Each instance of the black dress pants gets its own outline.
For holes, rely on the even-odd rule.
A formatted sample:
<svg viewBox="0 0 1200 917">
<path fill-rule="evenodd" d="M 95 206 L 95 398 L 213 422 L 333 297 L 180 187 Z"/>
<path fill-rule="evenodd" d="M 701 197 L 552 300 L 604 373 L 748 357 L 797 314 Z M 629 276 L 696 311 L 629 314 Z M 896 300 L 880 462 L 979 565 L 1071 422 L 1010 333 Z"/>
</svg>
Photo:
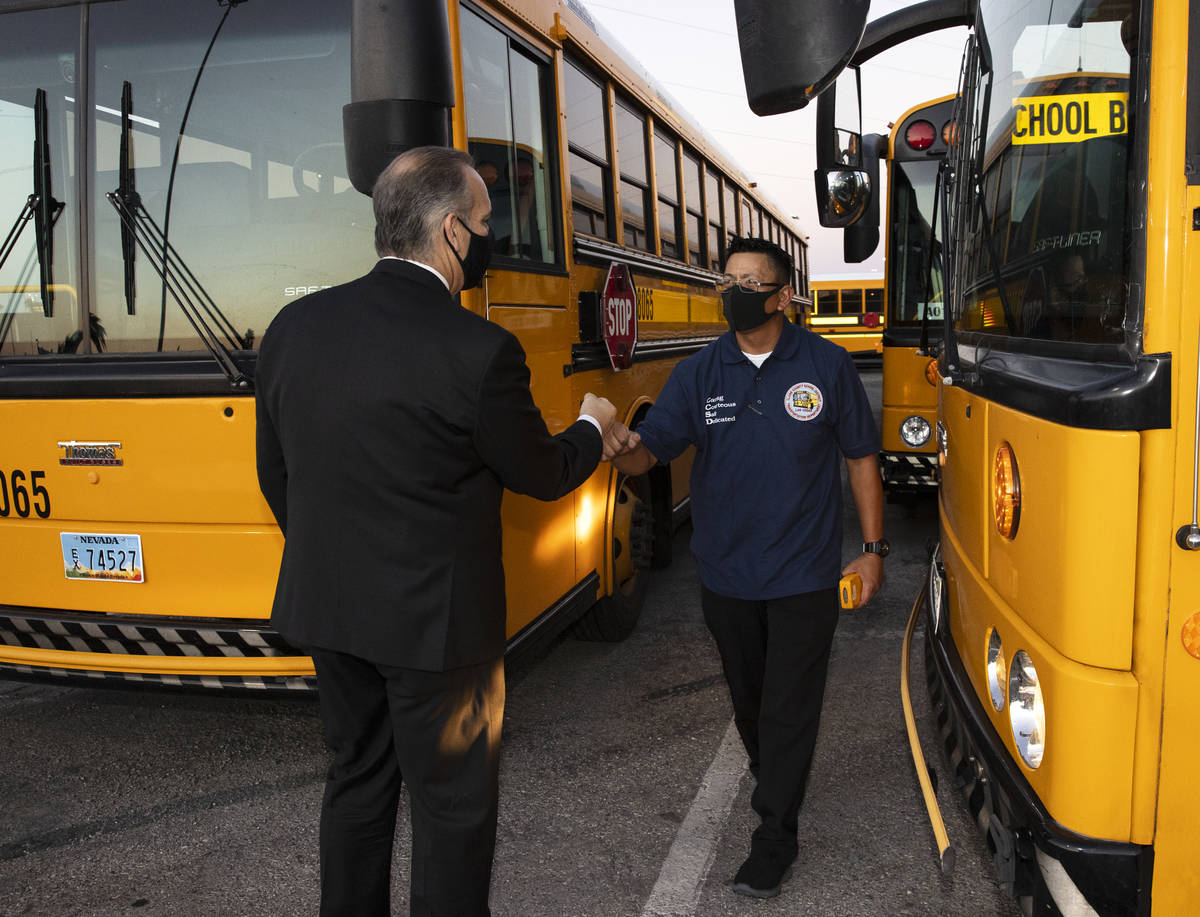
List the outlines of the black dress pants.
<svg viewBox="0 0 1200 917">
<path fill-rule="evenodd" d="M 797 850 L 797 824 L 817 737 L 828 662 L 840 610 L 835 588 L 763 601 L 752 601 L 721 596 L 702 587 L 702 609 L 719 651 L 732 702 L 735 723 L 749 758 L 749 767 L 758 780 L 750 803 L 762 820 L 753 837 L 751 846 L 776 845 L 793 857 Z"/>
<path fill-rule="evenodd" d="M 412 843 L 410 905 L 412 917 L 486 917 L 497 821 L 499 748 L 504 702 L 504 676 L 502 659 L 438 673 L 380 665 L 341 653 L 313 650 L 326 741 L 332 752 L 320 821 L 321 916 L 326 917 L 385 917 L 389 915 L 392 848 L 402 781 L 407 781 L 411 803 Z"/>
</svg>

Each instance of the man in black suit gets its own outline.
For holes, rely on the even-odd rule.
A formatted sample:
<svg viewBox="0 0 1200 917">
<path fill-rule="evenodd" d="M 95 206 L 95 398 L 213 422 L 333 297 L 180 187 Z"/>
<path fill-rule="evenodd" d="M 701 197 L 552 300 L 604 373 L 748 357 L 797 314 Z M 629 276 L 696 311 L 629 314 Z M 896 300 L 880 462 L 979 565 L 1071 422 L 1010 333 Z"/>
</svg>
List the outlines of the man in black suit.
<svg viewBox="0 0 1200 917">
<path fill-rule="evenodd" d="M 481 281 L 489 253 L 490 198 L 467 153 L 425 146 L 397 157 L 378 179 L 373 192 L 379 264 L 363 278 L 298 299 L 281 311 L 264 334 L 257 367 L 258 473 L 261 488 L 286 538 L 272 616 L 275 629 L 314 658 L 327 743 L 333 752 L 321 815 L 321 915 L 388 915 L 392 843 L 402 778 L 408 782 L 413 824 L 411 904 L 412 915 L 486 915 L 497 818 L 499 742 L 504 700 L 505 603 L 500 512 L 503 488 L 551 501 L 571 492 L 595 470 L 616 411 L 607 400 L 587 395 L 578 422 L 552 437 L 531 397 L 524 351 L 511 333 L 458 305 L 453 296 Z"/>
</svg>

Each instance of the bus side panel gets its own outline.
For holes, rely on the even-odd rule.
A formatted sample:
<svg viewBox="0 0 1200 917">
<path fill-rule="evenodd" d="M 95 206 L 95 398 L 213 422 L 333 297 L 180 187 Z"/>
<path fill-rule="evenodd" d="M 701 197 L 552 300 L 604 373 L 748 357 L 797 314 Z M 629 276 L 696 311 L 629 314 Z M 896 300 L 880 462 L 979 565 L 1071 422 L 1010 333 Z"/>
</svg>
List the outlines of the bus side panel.
<svg viewBox="0 0 1200 917">
<path fill-rule="evenodd" d="M 883 347 L 882 444 L 884 452 L 932 452 L 936 444 L 932 440 L 923 447 L 913 448 L 906 444 L 900 436 L 899 429 L 904 419 L 914 414 L 922 415 L 932 426 L 936 423 L 937 389 L 926 380 L 925 372 L 931 357 L 919 355 L 915 347 Z"/>
<path fill-rule="evenodd" d="M 994 525 L 988 525 L 987 580 L 1009 606 L 1021 609 L 1027 624 L 1064 656 L 1084 664 L 1120 670 L 1131 669 L 1140 445 L 1138 433 L 1084 430 L 1046 422 L 994 404 L 988 407 L 987 474 L 976 484 L 991 500 L 991 461 L 1001 441 L 1010 443 L 1018 464 L 1021 491 L 1020 522 L 1012 541 L 1001 536 Z"/>
<path fill-rule="evenodd" d="M 1200 707 L 1200 661 L 1185 649 L 1184 635 L 1190 632 L 1192 648 L 1200 646 L 1200 552 L 1185 551 L 1170 543 L 1170 602 L 1167 621 L 1163 684 L 1162 735 L 1156 817 L 1153 901 L 1156 915 L 1193 912 L 1200 897 L 1200 870 L 1196 869 L 1197 827 L 1200 823 L 1200 794 L 1197 790 L 1197 763 L 1200 759 L 1200 731 L 1197 727 L 1197 711 Z M 1200 280 L 1200 238 L 1194 230 L 1183 234 L 1183 278 L 1178 287 L 1181 340 L 1176 352 L 1177 367 L 1179 432 L 1175 456 L 1175 500 L 1171 529 L 1190 521 L 1195 486 L 1193 423 L 1195 411 L 1197 361 L 1200 357 L 1200 343 L 1197 339 L 1195 291 Z M 1200 208 L 1200 184 L 1187 187 L 1185 216 Z M 1193 43 L 1200 25 L 1192 24 Z"/>
<path fill-rule="evenodd" d="M 961 543 L 968 557 L 984 559 L 985 525 L 991 526 L 990 508 L 984 509 L 989 495 L 979 490 L 979 482 L 988 472 L 986 463 L 991 459 L 983 454 L 985 419 L 985 407 L 980 404 L 972 405 L 968 395 L 961 388 L 941 386 L 940 391 L 939 417 L 947 432 L 946 451 L 942 459 L 942 477 L 940 491 L 940 514 L 944 526 Z"/>
<path fill-rule="evenodd" d="M 1138 685 L 1132 674 L 1081 665 L 1067 658 L 1040 637 L 988 584 L 979 569 L 972 567 L 969 553 L 953 531 L 943 527 L 941 545 L 949 589 L 949 620 L 953 642 L 981 705 L 1009 753 L 1011 769 L 1028 781 L 1052 817 L 1070 831 L 1097 838 L 1124 841 L 1129 840 Z M 986 655 L 991 629 L 999 632 L 1008 664 L 1021 649 L 1031 656 L 1043 694 L 1045 715 L 1044 752 L 1039 768 L 1033 769 L 1023 762 L 1014 740 L 1005 679 L 1001 711 L 995 709 L 988 689 Z"/>
<path fill-rule="evenodd" d="M 509 637 L 513 635 L 567 593 L 580 579 L 575 556 L 575 496 L 569 495 L 551 503 L 506 491 L 503 498 L 502 511 Z M 517 335 L 524 349 L 531 375 L 531 391 L 551 433 L 558 434 L 577 419 L 579 405 L 571 401 L 569 386 L 562 383 L 563 355 L 561 341 L 570 337 L 570 317 L 565 309 L 490 306 L 489 318 Z M 592 477 L 608 472 L 605 465 Z M 494 297 L 498 284 L 488 288 Z"/>
</svg>

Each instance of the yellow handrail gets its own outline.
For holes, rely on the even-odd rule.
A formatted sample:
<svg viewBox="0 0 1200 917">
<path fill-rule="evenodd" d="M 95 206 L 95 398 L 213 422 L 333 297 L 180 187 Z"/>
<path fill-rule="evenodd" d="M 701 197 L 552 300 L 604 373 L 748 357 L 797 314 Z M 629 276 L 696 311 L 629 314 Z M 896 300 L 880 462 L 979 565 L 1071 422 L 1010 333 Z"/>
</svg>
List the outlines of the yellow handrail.
<svg viewBox="0 0 1200 917">
<path fill-rule="evenodd" d="M 912 757 L 931 825 L 939 850 L 941 870 L 947 874 L 954 870 L 955 852 L 950 843 L 931 782 L 928 769 L 917 732 L 909 689 L 909 665 L 911 641 L 918 614 L 925 600 L 925 591 L 922 587 L 914 602 L 906 630 L 902 646 L 901 673 L 901 699 Z"/>
</svg>

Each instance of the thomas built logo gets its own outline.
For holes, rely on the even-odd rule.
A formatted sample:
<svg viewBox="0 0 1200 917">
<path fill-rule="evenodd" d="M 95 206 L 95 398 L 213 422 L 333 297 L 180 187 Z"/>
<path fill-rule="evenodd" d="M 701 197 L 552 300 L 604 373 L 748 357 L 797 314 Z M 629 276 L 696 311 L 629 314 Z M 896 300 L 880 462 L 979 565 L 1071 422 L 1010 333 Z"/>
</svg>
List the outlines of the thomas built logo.
<svg viewBox="0 0 1200 917">
<path fill-rule="evenodd" d="M 123 466 L 123 461 L 118 455 L 118 450 L 122 447 L 120 442 L 91 442 L 67 441 L 58 443 L 58 447 L 65 450 L 65 455 L 59 458 L 59 464 L 66 466 Z"/>
</svg>

